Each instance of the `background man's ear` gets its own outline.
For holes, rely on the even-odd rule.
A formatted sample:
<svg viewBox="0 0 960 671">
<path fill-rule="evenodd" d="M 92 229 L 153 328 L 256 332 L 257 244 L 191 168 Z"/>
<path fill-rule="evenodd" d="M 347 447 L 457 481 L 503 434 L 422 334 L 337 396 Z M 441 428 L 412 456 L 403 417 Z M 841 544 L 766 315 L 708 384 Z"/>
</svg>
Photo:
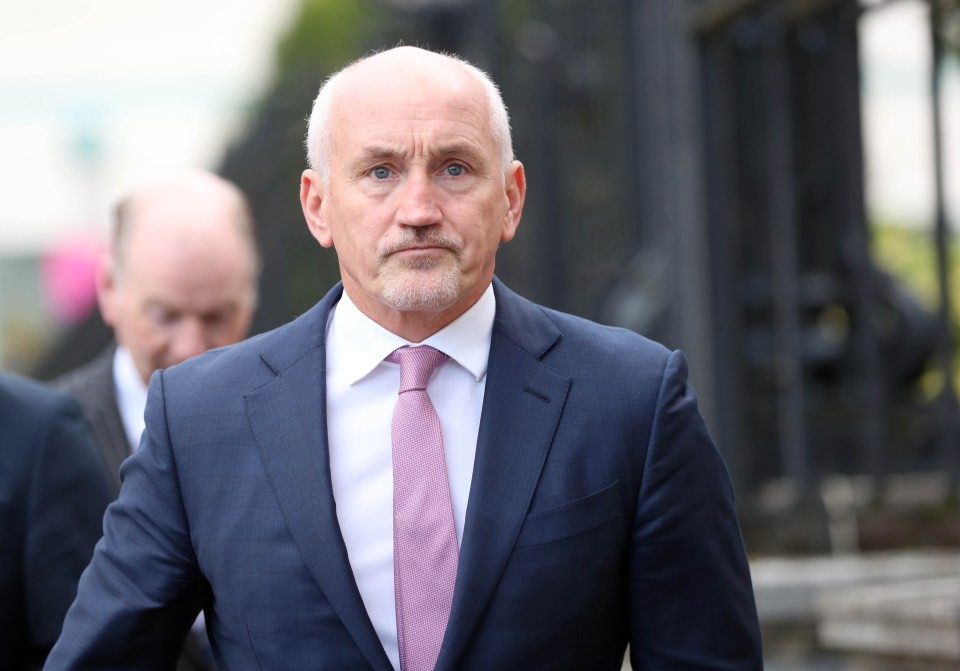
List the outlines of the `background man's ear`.
<svg viewBox="0 0 960 671">
<path fill-rule="evenodd" d="M 95 274 L 95 282 L 97 301 L 101 316 L 106 325 L 111 327 L 115 325 L 118 295 L 118 291 L 115 264 L 112 252 L 105 252 L 99 257 Z"/>
</svg>

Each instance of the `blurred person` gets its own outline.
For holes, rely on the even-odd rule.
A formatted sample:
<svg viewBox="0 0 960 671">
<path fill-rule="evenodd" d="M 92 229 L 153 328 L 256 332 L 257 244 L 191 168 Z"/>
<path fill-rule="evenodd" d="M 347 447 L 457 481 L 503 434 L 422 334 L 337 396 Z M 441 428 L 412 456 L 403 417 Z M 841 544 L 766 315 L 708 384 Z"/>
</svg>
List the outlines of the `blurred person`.
<svg viewBox="0 0 960 671">
<path fill-rule="evenodd" d="M 95 359 L 54 382 L 77 397 L 85 409 L 99 450 L 114 480 L 115 496 L 120 492 L 120 465 L 137 448 L 144 426 L 143 417 L 149 379 L 153 372 L 176 364 L 209 349 L 237 342 L 247 335 L 256 305 L 259 262 L 249 205 L 237 186 L 207 171 L 188 171 L 145 183 L 119 202 L 115 214 L 110 250 L 97 270 L 97 298 L 102 318 L 113 330 L 117 342 Z M 180 671 L 211 669 L 201 620 L 187 640 L 178 665 Z"/>
<path fill-rule="evenodd" d="M 76 396 L 85 408 L 98 446 L 120 492 L 119 465 L 137 448 L 144 427 L 143 416 L 149 379 L 153 372 L 181 362 L 208 349 L 237 342 L 247 335 L 256 305 L 259 261 L 248 202 L 236 185 L 205 171 L 187 171 L 143 184 L 119 202 L 115 212 L 110 251 L 103 259 L 97 272 L 97 298 L 102 317 L 115 335 L 116 343 L 92 361 L 53 382 Z"/>
<path fill-rule="evenodd" d="M 216 660 L 228 669 L 619 669 L 628 643 L 633 669 L 761 669 L 761 643 L 750 577 L 727 470 L 698 412 L 682 356 L 627 330 L 605 327 L 533 304 L 510 291 L 494 274 L 496 249 L 515 236 L 527 191 L 523 165 L 513 158 L 507 110 L 488 76 L 458 58 L 403 46 L 363 58 L 327 80 L 314 103 L 307 140 L 310 167 L 301 176 L 301 203 L 309 229 L 321 246 L 336 249 L 342 280 L 310 311 L 273 332 L 195 358 L 152 377 L 142 447 L 125 465 L 121 497 L 105 516 L 105 532 L 48 663 L 49 669 L 166 667 L 170 642 L 204 608 Z"/>
<path fill-rule="evenodd" d="M 8 671 L 39 669 L 59 635 L 65 614 L 76 594 L 77 583 L 102 533 L 102 516 L 112 497 L 112 484 L 93 443 L 80 405 L 66 394 L 18 376 L 0 373 L 0 667 Z"/>
</svg>

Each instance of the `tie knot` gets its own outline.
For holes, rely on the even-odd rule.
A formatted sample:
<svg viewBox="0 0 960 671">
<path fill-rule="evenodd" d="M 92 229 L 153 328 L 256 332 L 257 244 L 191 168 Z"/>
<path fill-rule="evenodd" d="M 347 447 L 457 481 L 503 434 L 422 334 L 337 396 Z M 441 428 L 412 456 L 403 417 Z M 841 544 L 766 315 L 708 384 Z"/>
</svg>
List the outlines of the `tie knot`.
<svg viewBox="0 0 960 671">
<path fill-rule="evenodd" d="M 422 345 L 414 347 L 402 347 L 396 350 L 386 357 L 388 361 L 399 364 L 401 376 L 399 393 L 411 390 L 425 390 L 434 370 L 449 357 L 445 354 L 429 346 Z"/>
</svg>

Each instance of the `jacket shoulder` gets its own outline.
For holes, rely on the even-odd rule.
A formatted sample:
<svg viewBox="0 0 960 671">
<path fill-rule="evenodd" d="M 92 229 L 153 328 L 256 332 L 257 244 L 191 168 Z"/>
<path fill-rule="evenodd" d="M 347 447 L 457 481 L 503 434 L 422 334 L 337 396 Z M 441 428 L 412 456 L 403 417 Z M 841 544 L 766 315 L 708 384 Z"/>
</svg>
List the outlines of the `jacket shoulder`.
<svg viewBox="0 0 960 671">
<path fill-rule="evenodd" d="M 626 328 L 601 324 L 591 320 L 540 305 L 520 296 L 498 283 L 497 287 L 498 313 L 498 324 L 502 333 L 538 356 L 542 355 L 545 361 L 556 361 L 570 358 L 597 366 L 606 361 L 616 364 L 639 359 L 644 362 L 664 364 L 672 351 L 662 344 Z"/>
<path fill-rule="evenodd" d="M 112 370 L 115 347 L 111 346 L 93 359 L 84 364 L 61 375 L 50 382 L 51 386 L 66 391 L 83 400 L 86 395 L 93 394 L 98 395 L 103 393 L 103 387 L 109 388 L 112 394 L 113 378 Z"/>
<path fill-rule="evenodd" d="M 3 410 L 2 417 L 3 423 L 15 421 L 19 417 L 49 417 L 65 413 L 79 413 L 79 403 L 65 391 L 43 383 L 16 375 L 6 373 L 0 375 L 0 406 Z"/>
</svg>

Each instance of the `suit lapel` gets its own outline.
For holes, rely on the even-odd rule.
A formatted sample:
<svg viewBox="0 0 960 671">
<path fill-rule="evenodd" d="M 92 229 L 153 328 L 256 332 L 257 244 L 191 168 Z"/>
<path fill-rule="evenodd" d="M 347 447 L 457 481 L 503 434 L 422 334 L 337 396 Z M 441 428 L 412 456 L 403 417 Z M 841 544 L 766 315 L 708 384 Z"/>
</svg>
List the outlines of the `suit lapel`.
<svg viewBox="0 0 960 671">
<path fill-rule="evenodd" d="M 292 536 L 312 574 L 344 625 L 373 668 L 389 671 L 391 666 L 367 614 L 354 578 L 338 523 L 332 491 L 326 426 L 324 333 L 328 312 L 341 293 L 338 286 L 317 306 L 293 325 L 286 337 L 271 340 L 272 347 L 261 356 L 277 377 L 245 395 L 247 411 L 264 466 Z"/>
<path fill-rule="evenodd" d="M 483 410 L 452 611 L 437 669 L 455 668 L 492 595 L 509 558 L 533 496 L 569 390 L 570 380 L 542 363 L 540 359 L 560 338 L 559 331 L 540 309 L 518 297 L 495 280 L 497 314 L 491 346 Z"/>
<path fill-rule="evenodd" d="M 113 478 L 119 488 L 119 467 L 132 452 L 120 414 L 113 376 L 113 348 L 111 348 L 105 357 L 101 357 L 102 362 L 98 362 L 98 369 L 94 381 L 98 386 L 96 392 L 90 396 L 93 404 L 90 408 L 90 420 L 92 430 Z"/>
<path fill-rule="evenodd" d="M 116 346 L 111 346 L 83 367 L 59 381 L 60 385 L 76 396 L 83 406 L 96 444 L 115 486 L 115 494 L 119 493 L 120 483 L 119 470 L 121 463 L 132 453 L 120 414 L 113 374 L 113 362 Z"/>
</svg>

